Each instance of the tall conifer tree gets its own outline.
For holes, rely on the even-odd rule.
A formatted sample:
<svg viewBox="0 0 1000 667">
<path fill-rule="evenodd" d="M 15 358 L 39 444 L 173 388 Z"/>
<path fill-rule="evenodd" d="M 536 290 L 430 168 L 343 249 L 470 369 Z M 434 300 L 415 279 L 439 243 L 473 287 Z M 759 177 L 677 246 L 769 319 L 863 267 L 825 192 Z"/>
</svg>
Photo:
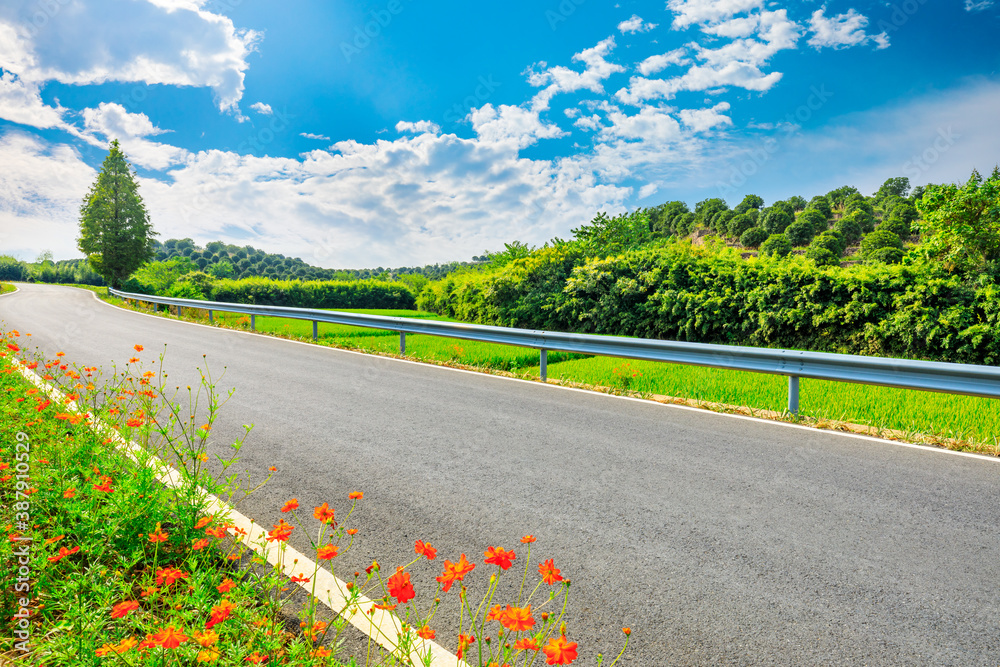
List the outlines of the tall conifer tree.
<svg viewBox="0 0 1000 667">
<path fill-rule="evenodd" d="M 80 234 L 77 247 L 86 255 L 93 270 L 102 275 L 111 286 L 119 289 L 131 274 L 155 256 L 153 236 L 157 235 L 153 229 L 139 193 L 134 173 L 117 141 L 113 140 L 99 175 L 81 205 Z"/>
</svg>

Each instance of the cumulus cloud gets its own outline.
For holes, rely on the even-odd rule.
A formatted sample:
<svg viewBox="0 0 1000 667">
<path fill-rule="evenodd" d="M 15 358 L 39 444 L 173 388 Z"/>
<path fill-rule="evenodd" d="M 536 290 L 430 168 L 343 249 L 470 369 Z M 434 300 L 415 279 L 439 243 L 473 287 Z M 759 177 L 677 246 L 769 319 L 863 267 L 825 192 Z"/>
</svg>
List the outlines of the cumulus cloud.
<svg viewBox="0 0 1000 667">
<path fill-rule="evenodd" d="M 300 136 L 309 139 L 325 141 L 331 141 L 330 137 L 323 135 L 311 133 L 300 133 Z"/>
<path fill-rule="evenodd" d="M 667 53 L 651 56 L 642 61 L 637 68 L 644 77 L 661 71 L 672 65 L 676 65 L 680 66 L 690 64 L 690 60 L 687 56 L 687 48 L 678 48 Z"/>
<path fill-rule="evenodd" d="M 415 122 L 399 121 L 395 127 L 396 131 L 400 133 L 410 133 L 415 134 L 430 133 L 435 134 L 440 131 L 440 126 L 433 122 L 424 120 Z"/>
<path fill-rule="evenodd" d="M 273 115 L 273 110 L 271 106 L 262 102 L 258 102 L 251 105 L 250 108 L 258 113 L 262 115 Z"/>
<path fill-rule="evenodd" d="M 632 34 L 642 32 L 647 32 L 657 27 L 657 24 L 646 22 L 637 15 L 633 14 L 630 18 L 618 24 L 617 29 L 623 34 Z"/>
<path fill-rule="evenodd" d="M 682 29 L 695 24 L 708 24 L 715 23 L 738 14 L 747 12 L 763 7 L 763 0 L 668 0 L 667 8 L 675 14 L 673 25 L 674 29 Z"/>
<path fill-rule="evenodd" d="M 840 49 L 861 45 L 874 41 L 877 49 L 883 49 L 889 46 L 888 35 L 884 32 L 877 35 L 868 35 L 864 29 L 869 23 L 868 18 L 851 9 L 846 13 L 836 15 L 832 17 L 825 17 L 825 7 L 813 12 L 810 22 L 810 29 L 814 35 L 808 40 L 808 44 L 818 49 L 825 47 Z"/>
<path fill-rule="evenodd" d="M 488 102 L 483 107 L 473 110 L 469 116 L 474 130 L 481 141 L 491 144 L 500 144 L 512 146 L 521 149 L 534 144 L 540 139 L 557 138 L 565 134 L 558 126 L 542 121 L 537 110 L 531 110 L 516 106 L 502 105 L 495 107 Z"/>
<path fill-rule="evenodd" d="M 247 57 L 261 36 L 256 32 L 236 29 L 231 20 L 188 2 L 162 2 L 157 4 L 132 0 L 94 0 L 90 2 L 53 3 L 54 11 L 44 14 L 39 26 L 23 19 L 39 14 L 36 0 L 11 0 L 0 5 L 0 35 L 4 44 L 0 51 L 0 68 L 17 73 L 23 79 L 34 82 L 55 81 L 71 84 L 96 84 L 110 81 L 206 87 L 213 89 L 220 110 L 235 109 L 243 94 Z"/>
<path fill-rule="evenodd" d="M 532 99 L 532 108 L 543 111 L 548 108 L 550 100 L 558 93 L 567 93 L 586 90 L 599 94 L 604 93 L 603 82 L 613 74 L 625 71 L 623 66 L 610 62 L 606 59 L 616 46 L 614 38 L 610 36 L 596 45 L 573 56 L 573 62 L 582 62 L 585 67 L 582 73 L 563 66 L 547 67 L 542 64 L 536 64 L 540 69 L 533 68 L 529 70 L 528 82 L 535 87 L 545 87 Z"/>
<path fill-rule="evenodd" d="M 710 108 L 700 109 L 684 109 L 679 112 L 679 116 L 685 126 L 696 132 L 704 132 L 722 126 L 732 126 L 732 120 L 722 112 L 730 110 L 730 104 L 727 102 L 721 102 Z"/>
<path fill-rule="evenodd" d="M 65 126 L 63 119 L 64 110 L 46 105 L 42 100 L 37 85 L 23 80 L 13 72 L 0 72 L 0 118 L 24 125 L 27 125 L 41 129 L 60 128 Z"/>
</svg>

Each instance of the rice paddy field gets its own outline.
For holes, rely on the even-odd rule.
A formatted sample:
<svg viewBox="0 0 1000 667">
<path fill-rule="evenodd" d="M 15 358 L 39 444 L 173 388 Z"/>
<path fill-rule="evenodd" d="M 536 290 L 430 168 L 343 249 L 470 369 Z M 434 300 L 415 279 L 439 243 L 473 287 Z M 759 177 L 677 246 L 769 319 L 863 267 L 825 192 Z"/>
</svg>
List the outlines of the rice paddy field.
<svg viewBox="0 0 1000 667">
<path fill-rule="evenodd" d="M 956 448 L 1000 455 L 1000 400 L 807 379 L 800 380 L 800 415 L 808 421 L 828 425 L 847 423 L 872 427 L 874 433 L 893 431 L 908 440 L 928 440 Z M 787 377 L 673 364 L 549 352 L 548 380 L 597 387 L 619 393 L 642 396 L 663 396 L 751 409 L 751 414 L 785 411 L 787 404 Z M 425 335 L 406 335 L 406 358 L 507 372 L 526 377 L 539 377 L 538 350 Z M 380 354 L 399 355 L 399 337 L 396 332 L 322 323 L 318 325 L 318 343 Z M 255 318 L 256 331 L 303 340 L 312 340 L 312 322 L 270 317 Z M 350 312 L 445 321 L 453 321 L 431 313 L 403 310 L 354 310 Z M 215 325 L 249 329 L 250 317 L 214 312 Z M 185 318 L 207 320 L 207 311 L 185 311 Z"/>
</svg>

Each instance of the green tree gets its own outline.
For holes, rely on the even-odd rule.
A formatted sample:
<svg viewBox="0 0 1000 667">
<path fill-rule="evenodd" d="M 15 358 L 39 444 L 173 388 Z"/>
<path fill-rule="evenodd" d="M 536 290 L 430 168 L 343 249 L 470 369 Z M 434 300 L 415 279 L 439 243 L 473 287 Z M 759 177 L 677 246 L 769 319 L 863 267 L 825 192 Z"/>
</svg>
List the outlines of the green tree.
<svg viewBox="0 0 1000 667">
<path fill-rule="evenodd" d="M 752 209 L 757 210 L 763 206 L 764 200 L 760 196 L 753 194 L 747 194 L 744 198 L 735 208 L 734 211 L 738 214 L 745 213 Z"/>
<path fill-rule="evenodd" d="M 964 186 L 951 185 L 929 185 L 916 206 L 924 219 L 917 222 L 926 255 L 941 262 L 947 270 L 976 270 L 984 267 L 987 263 L 1000 260 L 1000 169 L 995 167 L 990 177 L 985 179 L 975 170 Z"/>
<path fill-rule="evenodd" d="M 140 196 L 134 173 L 119 145 L 114 139 L 97 178 L 84 200 L 81 210 L 79 248 L 87 257 L 90 264 L 111 286 L 119 288 L 129 276 L 156 256 L 152 237 L 156 234 L 149 221 L 148 214 Z"/>
</svg>

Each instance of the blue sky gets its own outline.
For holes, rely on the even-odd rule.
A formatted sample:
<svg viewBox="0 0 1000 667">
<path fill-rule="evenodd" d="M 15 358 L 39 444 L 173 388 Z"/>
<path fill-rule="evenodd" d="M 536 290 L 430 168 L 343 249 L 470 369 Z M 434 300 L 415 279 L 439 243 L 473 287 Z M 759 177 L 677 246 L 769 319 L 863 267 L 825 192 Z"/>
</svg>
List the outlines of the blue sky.
<svg viewBox="0 0 1000 667">
<path fill-rule="evenodd" d="M 400 266 L 469 259 L 514 238 L 537 246 L 589 220 L 597 211 L 620 212 L 679 198 L 692 204 L 708 197 L 723 197 L 733 206 L 749 192 L 770 201 L 798 194 L 808 197 L 850 183 L 870 195 L 887 177 L 908 176 L 913 184 L 965 180 L 973 168 L 988 172 L 1000 159 L 1000 48 L 1000 0 L 908 0 L 904 2 L 720 0 L 549 0 L 503 3 L 316 0 L 286 5 L 260 0 L 6 0 L 0 11 L 0 251 L 30 260 L 45 249 L 62 258 L 76 257 L 78 208 L 113 138 L 118 138 L 140 177 L 141 191 L 160 236 L 249 244 L 330 268 Z"/>
</svg>

